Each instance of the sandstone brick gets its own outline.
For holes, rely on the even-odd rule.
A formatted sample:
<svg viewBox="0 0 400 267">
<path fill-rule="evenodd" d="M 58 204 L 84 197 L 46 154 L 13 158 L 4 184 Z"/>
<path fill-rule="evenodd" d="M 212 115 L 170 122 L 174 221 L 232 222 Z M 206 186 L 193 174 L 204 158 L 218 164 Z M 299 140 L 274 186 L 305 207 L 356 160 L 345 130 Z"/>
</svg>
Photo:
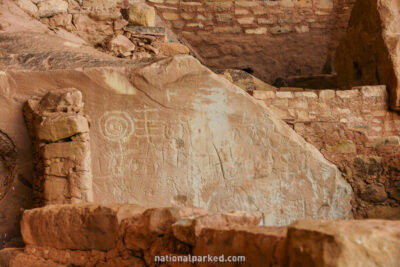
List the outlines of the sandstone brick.
<svg viewBox="0 0 400 267">
<path fill-rule="evenodd" d="M 265 24 L 270 25 L 274 24 L 274 20 L 270 19 L 262 18 L 258 18 L 257 22 L 259 23 L 257 24 Z"/>
<path fill-rule="evenodd" d="M 37 138 L 44 141 L 53 142 L 70 137 L 80 133 L 89 133 L 89 127 L 88 122 L 86 118 L 80 115 L 69 115 L 67 116 L 61 116 L 63 117 L 58 116 L 53 118 L 49 117 L 45 118 L 43 122 L 36 128 L 36 132 Z"/>
<path fill-rule="evenodd" d="M 244 1 L 238 0 L 240 1 L 235 1 L 235 6 L 244 7 L 253 7 L 258 6 L 258 2 L 256 1 Z"/>
<path fill-rule="evenodd" d="M 238 33 L 242 32 L 242 29 L 240 27 L 236 26 L 231 26 L 233 27 L 227 26 L 216 26 L 213 31 L 216 33 Z"/>
<path fill-rule="evenodd" d="M 283 34 L 288 33 L 292 31 L 292 28 L 289 26 L 275 26 L 270 29 L 270 32 L 273 34 Z"/>
<path fill-rule="evenodd" d="M 295 28 L 296 32 L 301 33 L 305 33 L 310 31 L 309 27 L 306 25 L 302 25 L 300 26 L 295 26 Z"/>
<path fill-rule="evenodd" d="M 165 12 L 163 13 L 162 14 L 163 18 L 167 20 L 179 20 L 179 15 L 177 13 Z"/>
<path fill-rule="evenodd" d="M 326 150 L 331 152 L 344 153 L 356 153 L 356 145 L 350 140 L 345 140 L 341 142 L 333 145 L 326 145 Z"/>
<path fill-rule="evenodd" d="M 292 98 L 294 97 L 292 92 L 279 91 L 277 92 L 276 93 L 276 97 L 279 98 Z"/>
<path fill-rule="evenodd" d="M 266 99 L 275 98 L 275 92 L 273 91 L 262 91 L 257 90 L 253 91 L 253 97 L 257 99 L 263 100 Z"/>
<path fill-rule="evenodd" d="M 209 254 L 214 255 L 241 255 L 246 257 L 246 261 L 244 265 L 249 266 L 259 266 L 260 264 L 268 266 L 285 266 L 286 254 L 285 250 L 286 242 L 286 228 L 272 227 L 256 227 L 236 227 L 233 229 L 219 230 L 221 229 L 203 229 L 193 250 L 193 255 L 205 255 Z M 198 266 L 208 266 L 207 262 L 202 263 L 197 263 Z"/>
<path fill-rule="evenodd" d="M 238 18 L 237 20 L 239 24 L 252 24 L 254 21 L 254 17 L 240 17 L 242 18 Z"/>
<path fill-rule="evenodd" d="M 324 9 L 332 9 L 333 7 L 333 0 L 315 0 L 314 4 L 317 8 Z"/>
<path fill-rule="evenodd" d="M 185 218 L 178 221 L 172 225 L 172 229 L 175 237 L 183 242 L 191 245 L 195 245 L 196 241 L 200 234 L 202 230 L 206 228 L 221 229 L 227 229 L 232 228 L 236 226 L 257 226 L 261 219 L 261 215 L 259 215 L 241 212 L 233 212 L 231 213 L 206 215 L 194 218 Z"/>
<path fill-rule="evenodd" d="M 323 90 L 319 92 L 319 98 L 322 99 L 326 100 L 327 99 L 331 99 L 335 97 L 335 91 L 333 90 Z"/>
<path fill-rule="evenodd" d="M 294 96 L 297 97 L 313 98 L 318 98 L 318 95 L 314 92 L 294 92 Z"/>
<path fill-rule="evenodd" d="M 21 225 L 21 232 L 26 245 L 39 246 L 61 249 L 88 250 L 108 250 L 114 247 L 120 223 L 125 218 L 137 215 L 142 213 L 144 209 L 135 205 L 113 205 L 103 206 L 96 204 L 76 204 L 74 205 L 51 205 L 43 208 L 39 208 L 25 211 L 22 218 Z"/>
<path fill-rule="evenodd" d="M 386 86 L 362 86 L 364 87 L 359 87 L 354 89 L 359 89 L 363 97 L 387 97 Z"/>
<path fill-rule="evenodd" d="M 245 32 L 247 34 L 266 34 L 267 32 L 267 28 L 263 27 L 258 27 L 260 28 L 250 29 L 246 29 Z"/>
<path fill-rule="evenodd" d="M 228 23 L 232 22 L 232 18 L 233 19 L 231 15 L 229 14 L 224 13 L 220 14 L 215 14 L 215 15 L 217 22 Z"/>
<path fill-rule="evenodd" d="M 298 7 L 303 8 L 311 8 L 313 4 L 313 1 L 311 0 L 298 0 L 296 4 Z"/>
<path fill-rule="evenodd" d="M 347 90 L 339 91 L 341 90 L 337 91 L 336 90 L 336 95 L 340 98 L 344 99 L 349 98 L 354 98 L 358 96 L 359 96 L 359 91 L 357 90 Z"/>
<path fill-rule="evenodd" d="M 249 11 L 246 9 L 242 9 L 236 8 L 235 11 L 235 15 L 245 15 L 249 14 Z"/>
</svg>

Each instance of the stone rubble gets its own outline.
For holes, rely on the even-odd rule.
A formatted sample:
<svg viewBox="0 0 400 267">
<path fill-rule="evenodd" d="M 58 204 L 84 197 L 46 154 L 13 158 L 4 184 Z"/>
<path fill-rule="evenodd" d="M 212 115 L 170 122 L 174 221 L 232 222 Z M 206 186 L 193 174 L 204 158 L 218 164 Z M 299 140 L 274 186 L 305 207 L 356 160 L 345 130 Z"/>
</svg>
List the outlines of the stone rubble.
<svg viewBox="0 0 400 267">
<path fill-rule="evenodd" d="M 111 267 L 128 266 L 191 266 L 219 266 L 220 263 L 208 262 L 208 255 L 213 257 L 245 256 L 245 261 L 225 265 L 230 266 L 380 266 L 396 267 L 400 259 L 400 221 L 371 220 L 357 221 L 343 221 L 299 220 L 286 227 L 276 227 L 256 226 L 261 217 L 255 214 L 240 212 L 220 214 L 208 214 L 205 210 L 197 208 L 155 208 L 147 209 L 134 205 L 123 205 L 104 206 L 96 204 L 70 204 L 68 205 L 52 205 L 42 208 L 25 211 L 21 222 L 22 233 L 26 245 L 25 249 L 5 249 L 0 251 L 0 263 L 7 267 L 34 266 L 107 266 Z M 179 257 L 186 262 L 156 262 L 156 257 Z M 189 254 L 197 258 L 197 263 L 189 263 L 187 258 Z M 184 222 L 192 222 L 195 228 L 185 229 L 188 224 Z"/>
</svg>

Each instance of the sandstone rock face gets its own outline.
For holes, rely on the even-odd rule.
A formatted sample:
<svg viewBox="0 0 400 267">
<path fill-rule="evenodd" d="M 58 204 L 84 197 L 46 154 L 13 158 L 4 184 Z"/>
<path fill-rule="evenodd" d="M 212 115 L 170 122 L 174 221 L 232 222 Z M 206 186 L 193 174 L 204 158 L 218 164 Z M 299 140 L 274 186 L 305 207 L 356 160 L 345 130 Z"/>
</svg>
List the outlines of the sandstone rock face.
<svg viewBox="0 0 400 267">
<path fill-rule="evenodd" d="M 155 27 L 155 19 L 156 15 L 154 7 L 149 6 L 144 3 L 130 3 L 128 13 L 129 17 L 128 19 L 130 23 L 131 24 L 133 25 Z"/>
<path fill-rule="evenodd" d="M 358 0 L 353 9 L 346 36 L 337 50 L 335 62 L 339 85 L 349 87 L 354 85 L 383 84 L 387 85 L 390 96 L 390 107 L 395 110 L 400 110 L 400 46 L 400 40 L 397 35 L 400 29 L 400 5 L 398 1 L 384 0 Z"/>
<path fill-rule="evenodd" d="M 91 119 L 91 147 L 94 190 L 94 201 L 101 203 L 129 202 L 147 206 L 170 205 L 203 207 L 213 212 L 236 210 L 264 213 L 263 223 L 269 225 L 285 225 L 298 218 L 308 217 L 327 218 L 351 218 L 350 203 L 352 191 L 335 166 L 327 162 L 317 150 L 308 144 L 275 116 L 240 89 L 213 73 L 189 56 L 178 56 L 149 63 L 142 63 L 118 70 L 102 69 L 91 69 L 49 72 L 29 72 L 30 85 L 24 85 L 27 73 L 17 72 L 7 72 L 5 78 L 14 80 L 15 88 L 9 82 L 4 86 L 12 86 L 21 95 L 31 94 L 46 84 L 45 90 L 73 86 L 82 91 L 86 105 L 85 111 Z"/>
<path fill-rule="evenodd" d="M 89 123 L 86 117 L 83 116 L 83 105 L 81 92 L 72 88 L 50 92 L 41 99 L 35 98 L 28 100 L 24 108 L 24 114 L 36 151 L 36 174 L 33 183 L 35 205 L 50 204 L 76 203 L 92 201 L 93 197 L 89 139 Z"/>
<path fill-rule="evenodd" d="M 115 205 L 101 206 L 94 204 L 77 204 L 73 205 L 50 205 L 43 208 L 34 209 L 25 211 L 21 223 L 21 230 L 25 245 L 49 247 L 60 249 L 87 250 L 98 250 L 102 251 L 112 249 L 115 245 L 116 239 L 121 221 L 126 218 L 142 213 L 144 209 L 135 205 Z"/>
<path fill-rule="evenodd" d="M 397 266 L 400 260 L 400 230 L 398 221 L 369 220 L 361 221 L 317 221 L 303 220 L 293 224 L 288 230 L 288 256 L 290 260 L 289 266 L 329 266 Z"/>
</svg>

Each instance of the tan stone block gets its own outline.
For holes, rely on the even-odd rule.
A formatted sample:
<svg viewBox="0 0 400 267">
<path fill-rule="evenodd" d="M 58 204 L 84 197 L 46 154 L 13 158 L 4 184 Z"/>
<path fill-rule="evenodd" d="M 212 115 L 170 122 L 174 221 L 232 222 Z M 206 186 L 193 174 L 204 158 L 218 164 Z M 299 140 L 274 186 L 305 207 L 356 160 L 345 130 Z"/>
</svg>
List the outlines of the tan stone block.
<svg viewBox="0 0 400 267">
<path fill-rule="evenodd" d="M 141 214 L 145 209 L 136 205 L 123 204 L 117 205 L 79 204 L 70 204 L 68 205 L 52 205 L 40 208 L 25 211 L 22 218 L 21 225 L 21 232 L 26 245 L 48 247 L 60 249 L 83 250 L 98 250 L 103 251 L 108 250 L 114 247 L 120 223 L 123 219 Z"/>
<path fill-rule="evenodd" d="M 270 25 L 274 24 L 274 20 L 272 19 L 260 18 L 259 17 L 257 21 L 259 25 L 260 24 L 265 24 Z"/>
<path fill-rule="evenodd" d="M 156 26 L 155 25 L 155 8 L 148 5 L 144 3 L 135 3 L 135 2 L 129 4 L 128 15 L 128 21 L 133 25 L 152 27 Z"/>
<path fill-rule="evenodd" d="M 309 92 L 294 92 L 294 96 L 297 97 L 313 98 L 318 98 L 318 96 L 315 92 L 311 92 L 307 91 Z"/>
<path fill-rule="evenodd" d="M 238 33 L 242 32 L 242 29 L 238 26 L 217 26 L 212 30 L 216 33 Z"/>
<path fill-rule="evenodd" d="M 321 9 L 332 9 L 333 7 L 333 0 L 315 0 L 314 2 L 314 6 Z"/>
<path fill-rule="evenodd" d="M 245 15 L 249 14 L 249 11 L 247 9 L 243 9 L 237 8 L 235 10 L 235 15 Z"/>
<path fill-rule="evenodd" d="M 329 99 L 335 98 L 335 91 L 333 90 L 321 90 L 319 93 L 319 98 L 324 100 Z"/>
<path fill-rule="evenodd" d="M 89 144 L 85 142 L 72 141 L 72 142 L 55 143 L 44 145 L 41 150 L 41 154 L 42 158 L 46 160 L 46 159 L 65 158 L 73 160 L 80 160 L 87 156 L 89 149 Z"/>
<path fill-rule="evenodd" d="M 235 1 L 235 6 L 242 7 L 254 7 L 259 5 L 260 4 L 256 1 L 244 1 L 238 0 L 240 1 Z"/>
<path fill-rule="evenodd" d="M 267 99 L 275 98 L 275 92 L 273 91 L 264 91 L 257 90 L 253 91 L 253 96 L 254 98 L 262 100 Z"/>
<path fill-rule="evenodd" d="M 355 98 L 359 96 L 360 94 L 361 93 L 357 90 L 338 90 L 337 92 L 336 90 L 336 95 L 340 98 L 344 99 L 349 98 Z"/>
<path fill-rule="evenodd" d="M 298 0 L 296 4 L 298 7 L 303 8 L 312 8 L 313 2 L 313 0 Z"/>
<path fill-rule="evenodd" d="M 238 18 L 237 21 L 240 24 L 252 24 L 254 21 L 254 17 L 240 17 L 242 18 Z"/>
<path fill-rule="evenodd" d="M 295 26 L 295 28 L 296 32 L 301 33 L 305 33 L 310 31 L 309 27 L 306 25 L 302 25 L 300 26 Z"/>
<path fill-rule="evenodd" d="M 89 127 L 88 122 L 86 118 L 80 115 L 67 115 L 62 114 L 55 117 L 46 117 L 36 128 L 36 135 L 39 140 L 53 142 L 67 138 L 81 133 L 85 133 L 89 132 Z"/>
<path fill-rule="evenodd" d="M 400 261 L 400 237 L 400 223 L 396 221 L 372 220 L 340 221 L 325 221 L 301 220 L 291 225 L 288 229 L 288 233 L 287 246 L 288 250 L 289 266 L 295 266 L 299 262 L 303 263 L 307 262 L 306 266 L 364 266 L 368 265 L 379 266 L 397 266 Z"/>
<path fill-rule="evenodd" d="M 286 26 L 276 26 L 271 28 L 270 31 L 273 34 L 283 34 L 288 33 L 292 31 L 292 28 L 290 26 L 284 25 Z"/>
<path fill-rule="evenodd" d="M 28 14 L 33 17 L 37 18 L 39 15 L 38 8 L 33 2 L 29 0 L 17 0 L 16 3 L 18 6 Z"/>
<path fill-rule="evenodd" d="M 163 12 L 162 15 L 164 19 L 169 20 L 179 20 L 179 15 L 177 13 L 167 12 Z"/>
<path fill-rule="evenodd" d="M 331 145 L 326 145 L 326 150 L 330 152 L 345 153 L 356 153 L 356 145 L 350 140 L 345 140 L 330 146 Z"/>
<path fill-rule="evenodd" d="M 66 204 L 67 197 L 69 197 L 68 190 L 68 182 L 66 178 L 62 178 L 53 176 L 45 176 L 45 180 L 43 186 L 43 193 L 44 201 L 45 203 L 58 204 Z"/>
<path fill-rule="evenodd" d="M 291 8 L 295 6 L 294 0 L 280 0 L 279 3 L 280 6 L 287 8 Z"/>
<path fill-rule="evenodd" d="M 263 27 L 258 27 L 260 28 L 250 29 L 246 29 L 245 32 L 247 34 L 266 34 L 267 32 L 267 28 Z"/>
<path fill-rule="evenodd" d="M 228 23 L 232 22 L 232 18 L 233 19 L 231 15 L 229 14 L 221 13 L 223 14 L 215 14 L 216 20 L 219 22 Z"/>
<path fill-rule="evenodd" d="M 193 15 L 189 13 L 184 12 L 180 14 L 181 16 L 184 20 L 189 20 L 193 19 Z"/>
<path fill-rule="evenodd" d="M 276 93 L 276 97 L 279 98 L 292 98 L 294 97 L 292 92 L 278 91 Z"/>
<path fill-rule="evenodd" d="M 232 228 L 236 226 L 255 226 L 259 225 L 261 219 L 261 215 L 253 214 L 242 212 L 231 212 L 233 213 L 216 214 L 210 215 L 206 215 L 194 218 L 183 218 L 176 222 L 172 226 L 172 230 L 175 237 L 179 240 L 183 242 L 191 245 L 195 245 L 196 241 L 200 234 L 203 229 L 208 228 L 219 229 L 223 229 Z"/>
</svg>

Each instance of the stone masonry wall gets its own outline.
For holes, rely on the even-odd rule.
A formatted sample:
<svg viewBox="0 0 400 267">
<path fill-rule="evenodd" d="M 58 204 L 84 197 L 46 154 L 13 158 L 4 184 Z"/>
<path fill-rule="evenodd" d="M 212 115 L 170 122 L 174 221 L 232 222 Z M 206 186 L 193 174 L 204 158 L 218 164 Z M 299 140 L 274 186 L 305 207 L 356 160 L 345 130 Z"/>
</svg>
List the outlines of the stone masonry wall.
<svg viewBox="0 0 400 267">
<path fill-rule="evenodd" d="M 155 7 L 158 13 L 173 30 L 180 37 L 190 46 L 202 63 L 214 68 L 253 69 L 256 76 L 268 82 L 282 81 L 291 76 L 308 76 L 320 74 L 328 74 L 334 72 L 331 59 L 340 39 L 345 32 L 351 9 L 353 0 L 298 0 L 236 1 L 212 0 L 208 1 L 154 0 L 146 1 Z"/>
<path fill-rule="evenodd" d="M 71 88 L 52 91 L 42 98 L 35 97 L 27 101 L 23 111 L 35 149 L 35 174 L 32 182 L 34 197 L 34 204 L 38 206 L 52 204 L 79 203 L 93 201 L 91 164 L 89 140 L 89 121 L 83 114 L 83 105 L 81 92 L 75 89 Z"/>
<path fill-rule="evenodd" d="M 254 97 L 262 101 L 281 118 L 289 124 L 309 142 L 316 146 L 326 158 L 338 166 L 354 189 L 354 195 L 352 203 L 354 216 L 358 218 L 400 218 L 400 114 L 388 111 L 388 99 L 385 86 L 366 86 L 343 91 L 326 90 L 316 91 L 282 91 L 278 92 L 268 91 L 253 91 Z"/>
</svg>

